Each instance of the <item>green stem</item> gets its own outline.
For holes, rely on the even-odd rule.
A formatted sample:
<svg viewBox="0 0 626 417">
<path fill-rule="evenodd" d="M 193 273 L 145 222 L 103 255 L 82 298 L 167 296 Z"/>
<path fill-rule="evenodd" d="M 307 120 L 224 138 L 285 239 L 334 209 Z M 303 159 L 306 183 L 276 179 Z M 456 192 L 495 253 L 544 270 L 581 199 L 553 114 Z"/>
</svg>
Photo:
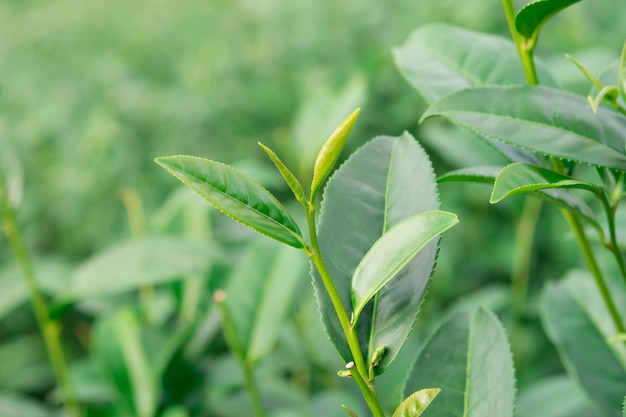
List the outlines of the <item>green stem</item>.
<svg viewBox="0 0 626 417">
<path fill-rule="evenodd" d="M 607 285 L 595 259 L 591 247 L 579 218 L 563 208 L 562 212 L 570 227 L 574 233 L 581 252 L 599 290 L 605 304 L 610 314 L 618 333 L 625 333 L 626 329 L 617 308 L 612 299 Z"/>
<path fill-rule="evenodd" d="M 535 40 L 528 40 L 522 37 L 517 31 L 515 27 L 515 12 L 512 0 L 502 0 L 504 11 L 512 38 L 517 48 L 521 63 L 529 85 L 537 85 L 539 82 L 533 57 L 533 52 L 536 42 Z"/>
<path fill-rule="evenodd" d="M 610 236 L 610 243 L 607 247 L 612 253 L 614 256 L 618 265 L 621 274 L 625 284 L 626 284 L 626 268 L 623 256 L 620 249 L 617 239 L 615 225 L 615 215 L 617 207 L 615 206 L 611 206 L 606 196 L 602 195 L 601 199 L 606 212 Z"/>
<path fill-rule="evenodd" d="M 322 257 L 318 242 L 315 221 L 315 206 L 313 202 L 309 202 L 306 212 L 311 244 L 311 248 L 306 249 L 308 255 L 318 271 L 335 310 L 350 349 L 356 370 L 352 373 L 370 409 L 375 417 L 385 417 L 373 381 L 366 383 L 365 380 L 368 376 L 368 369 L 362 353 L 356 331 L 350 320 L 324 261 Z"/>
<path fill-rule="evenodd" d="M 81 411 L 72 391 L 69 375 L 60 336 L 60 330 L 58 324 L 50 319 L 50 312 L 44 297 L 38 285 L 29 255 L 18 228 L 15 216 L 8 200 L 2 177 L 0 177 L 0 210 L 6 235 L 16 259 L 20 267 L 26 285 L 28 289 L 36 320 L 41 331 L 51 365 L 68 415 L 75 417 L 81 417 Z"/>
<path fill-rule="evenodd" d="M 377 391 L 375 387 L 372 382 L 367 382 L 363 377 L 358 370 L 355 372 L 351 372 L 351 374 L 363 394 L 364 398 L 370 409 L 375 417 L 385 417 L 384 411 L 383 411 L 379 401 Z M 348 367 L 355 364 L 348 364 L 347 367 Z"/>
<path fill-rule="evenodd" d="M 265 417 L 265 412 L 258 387 L 254 378 L 252 368 L 246 361 L 242 361 L 242 368 L 244 372 L 246 387 L 250 397 L 255 414 L 258 417 Z"/>
</svg>

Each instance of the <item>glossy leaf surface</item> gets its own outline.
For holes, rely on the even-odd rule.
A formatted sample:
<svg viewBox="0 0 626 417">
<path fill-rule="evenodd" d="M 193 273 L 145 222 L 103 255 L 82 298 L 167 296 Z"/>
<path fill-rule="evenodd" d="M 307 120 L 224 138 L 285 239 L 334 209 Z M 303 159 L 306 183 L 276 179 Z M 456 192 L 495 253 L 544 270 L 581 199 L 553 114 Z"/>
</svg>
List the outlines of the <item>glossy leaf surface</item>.
<svg viewBox="0 0 626 417">
<path fill-rule="evenodd" d="M 596 115 L 592 112 L 585 98 L 571 93 L 546 87 L 514 87 L 480 87 L 459 91 L 444 98 L 429 107 L 421 120 L 438 115 L 446 118 L 477 133 L 486 138 L 497 140 L 539 153 L 580 162 L 622 170 L 626 170 L 626 151 L 623 146 L 626 136 L 626 117 L 608 109 L 600 108 Z"/>
<path fill-rule="evenodd" d="M 552 17 L 560 11 L 582 0 L 539 0 L 528 4 L 519 11 L 515 17 L 515 26 L 517 31 L 523 36 L 528 39 L 536 39 L 542 26 Z"/>
<path fill-rule="evenodd" d="M 240 347 L 242 358 L 252 364 L 261 358 L 270 351 L 284 326 L 291 307 L 295 301 L 295 291 L 307 271 L 306 257 L 292 249 L 271 241 L 264 240 L 252 243 L 237 264 L 224 289 L 225 297 L 224 306 L 227 310 L 236 339 L 235 343 Z"/>
<path fill-rule="evenodd" d="M 319 189 L 330 172 L 338 158 L 353 127 L 361 109 L 358 109 L 353 112 L 344 120 L 337 127 L 322 146 L 317 156 L 315 163 L 311 188 L 311 200 L 314 199 Z"/>
<path fill-rule="evenodd" d="M 576 273 L 571 275 L 564 281 L 557 283 L 549 283 L 545 290 L 542 313 L 542 319 L 548 335 L 557 348 L 569 375 L 579 383 L 603 413 L 608 416 L 618 416 L 621 412 L 621 407 L 626 389 L 626 352 L 622 343 L 609 344 L 609 340 L 616 332 L 591 277 L 583 273 Z M 624 295 L 616 302 L 624 302 Z"/>
<path fill-rule="evenodd" d="M 385 232 L 403 220 L 416 214 L 437 209 L 439 204 L 433 172 L 428 157 L 412 136 L 406 133 L 399 137 L 386 136 L 375 138 L 357 151 L 341 166 L 329 180 L 324 192 L 318 226 L 319 242 L 324 259 L 346 311 L 352 311 L 351 280 L 355 269 L 372 246 Z M 378 346 L 386 346 L 386 352 L 376 370 L 379 374 L 393 361 L 411 329 L 433 269 L 437 250 L 437 238 L 422 250 L 364 309 L 357 325 L 357 332 L 364 355 L 368 360 Z M 318 275 L 314 272 L 314 285 L 319 308 L 327 333 L 346 363 L 351 360 L 351 355 L 331 304 Z"/>
<path fill-rule="evenodd" d="M 365 305 L 388 283 L 414 258 L 421 249 L 433 239 L 459 222 L 457 216 L 451 213 L 440 211 L 431 211 L 415 215 L 403 221 L 384 233 L 366 254 L 356 268 L 352 280 L 352 296 L 355 320 L 356 321 Z"/>
<path fill-rule="evenodd" d="M 440 388 L 432 388 L 430 389 L 423 389 L 412 394 L 404 400 L 395 411 L 392 417 L 420 417 L 426 409 L 440 392 Z"/>
<path fill-rule="evenodd" d="M 393 54 L 396 65 L 405 78 L 424 98 L 429 104 L 455 91 L 471 87 L 485 85 L 498 85 L 527 84 L 513 41 L 503 37 L 476 32 L 445 24 L 430 24 L 422 27 L 413 32 L 404 45 L 394 48 Z M 556 85 L 552 77 L 539 61 L 538 71 L 543 83 L 549 85 Z"/>
<path fill-rule="evenodd" d="M 220 250 L 214 245 L 177 238 L 167 237 L 146 237 L 121 243 L 94 256 L 78 268 L 73 275 L 67 295 L 72 298 L 81 298 L 107 295 L 136 289 L 146 285 L 153 285 L 179 279 L 191 274 L 203 274 L 209 269 L 212 260 L 220 256 Z"/>
<path fill-rule="evenodd" d="M 156 162 L 223 213 L 260 233 L 297 248 L 302 248 L 304 244 L 300 231 L 296 223 L 279 201 L 265 189 L 246 175 L 232 167 L 217 162 L 202 158 L 190 156 L 157 157 Z"/>
<path fill-rule="evenodd" d="M 515 385 L 512 356 L 504 329 L 496 317 L 490 312 L 482 308 L 470 313 L 463 312 L 451 316 L 424 344 L 410 373 L 404 387 L 404 395 L 419 389 L 435 386 L 441 388 L 436 407 L 429 407 L 424 413 L 424 417 L 481 417 L 488 416 L 513 417 Z"/>
<path fill-rule="evenodd" d="M 520 194 L 547 189 L 570 188 L 584 189 L 596 193 L 602 193 L 602 188 L 596 185 L 567 176 L 545 168 L 519 163 L 515 163 L 506 167 L 500 172 L 495 181 L 494 186 L 490 200 L 491 203 L 496 203 L 510 196 Z"/>
</svg>

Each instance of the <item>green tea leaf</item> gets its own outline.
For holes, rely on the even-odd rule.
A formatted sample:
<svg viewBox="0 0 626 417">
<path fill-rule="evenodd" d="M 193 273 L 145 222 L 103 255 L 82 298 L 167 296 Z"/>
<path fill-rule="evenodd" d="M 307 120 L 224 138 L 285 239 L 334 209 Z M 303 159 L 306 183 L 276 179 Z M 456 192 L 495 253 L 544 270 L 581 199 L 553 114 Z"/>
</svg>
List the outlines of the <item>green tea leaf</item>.
<svg viewBox="0 0 626 417">
<path fill-rule="evenodd" d="M 478 183 L 493 184 L 498 174 L 503 168 L 502 166 L 478 166 L 476 167 L 472 167 L 451 171 L 438 177 L 437 180 L 438 183 L 455 182 L 471 182 Z"/>
<path fill-rule="evenodd" d="M 480 87 L 459 91 L 444 98 L 430 106 L 423 115 L 422 120 L 435 116 L 442 116 L 483 136 L 536 152 L 579 162 L 622 170 L 626 170 L 626 151 L 623 146 L 626 136 L 626 117 L 614 111 L 602 108 L 595 114 L 591 111 L 585 98 L 565 91 L 539 86 L 510 87 L 498 86 L 496 87 Z"/>
<path fill-rule="evenodd" d="M 306 199 L 305 194 L 302 187 L 300 183 L 296 177 L 286 166 L 275 153 L 271 149 L 259 142 L 259 146 L 266 152 L 277 168 L 281 174 L 292 191 L 297 201 L 302 204 L 306 204 Z"/>
<path fill-rule="evenodd" d="M 392 415 L 392 417 L 418 417 L 422 415 L 424 411 L 441 391 L 439 388 L 432 388 L 430 389 L 423 389 L 412 394 L 402 402 Z"/>
<path fill-rule="evenodd" d="M 412 216 L 385 232 L 380 239 L 376 241 L 357 266 L 352 279 L 352 294 L 354 318 L 354 322 L 358 321 L 361 312 L 367 303 L 415 257 L 420 250 L 433 239 L 459 222 L 457 216 L 451 213 L 439 211 L 431 211 Z"/>
<path fill-rule="evenodd" d="M 260 185 L 246 175 L 232 167 L 213 161 L 202 158 L 190 156 L 172 156 L 156 158 L 156 162 L 223 213 L 260 233 L 296 248 L 303 248 L 305 244 L 300 231 L 295 221 L 278 200 Z"/>
<path fill-rule="evenodd" d="M 313 201 L 319 189 L 333 167 L 338 158 L 353 127 L 361 109 L 357 109 L 347 117 L 333 132 L 329 137 L 320 150 L 317 156 L 314 168 L 311 189 L 311 201 Z"/>
<path fill-rule="evenodd" d="M 222 251 L 212 244 L 171 237 L 157 237 L 151 236 L 122 242 L 94 256 L 79 267 L 73 275 L 65 296 L 74 299 L 78 299 L 113 294 L 136 289 L 146 285 L 153 285 L 181 279 L 190 274 L 203 274 L 207 272 L 211 265 L 212 260 L 224 255 Z"/>
<path fill-rule="evenodd" d="M 490 201 L 493 204 L 514 195 L 547 189 L 560 188 L 576 188 L 591 191 L 592 193 L 599 194 L 603 192 L 602 187 L 540 167 L 521 163 L 514 163 L 504 168 L 498 175 L 495 181 Z"/>
<path fill-rule="evenodd" d="M 394 60 L 402 75 L 421 95 L 430 104 L 455 91 L 475 86 L 488 85 L 499 85 L 526 84 L 526 79 L 513 42 L 503 37 L 476 32 L 445 24 L 428 24 L 413 32 L 403 46 L 393 48 Z M 543 84 L 555 86 L 556 82 L 540 61 L 537 65 L 540 78 Z"/>
<path fill-rule="evenodd" d="M 583 273 L 571 274 L 566 280 L 556 283 L 549 283 L 545 289 L 542 310 L 542 321 L 551 340 L 555 344 L 569 375 L 579 383 L 598 407 L 608 416 L 616 416 L 620 414 L 624 394 L 626 390 L 626 352 L 622 343 L 609 345 L 608 340 L 616 331 L 606 311 L 601 298 L 590 276 Z"/>
<path fill-rule="evenodd" d="M 329 180 L 324 192 L 318 226 L 319 241 L 322 254 L 346 311 L 352 311 L 351 280 L 355 269 L 372 246 L 385 232 L 400 222 L 416 214 L 438 209 L 439 204 L 433 170 L 427 155 L 411 135 L 406 133 L 399 137 L 386 136 L 375 138 L 357 151 L 341 166 Z M 377 294 L 374 301 L 365 307 L 357 325 L 357 332 L 365 359 L 369 360 L 378 346 L 385 346 L 387 351 L 374 371 L 381 373 L 393 362 L 410 331 L 417 315 L 421 301 L 433 270 L 437 251 L 437 238 L 418 253 L 396 277 Z M 315 272 L 313 276 L 316 297 L 323 322 L 330 339 L 346 363 L 353 359 L 329 298 L 325 291 L 319 275 Z"/>
<path fill-rule="evenodd" d="M 539 0 L 528 4 L 519 11 L 515 17 L 515 25 L 517 32 L 527 39 L 537 39 L 541 27 L 552 17 L 562 10 L 582 0 Z"/>
<path fill-rule="evenodd" d="M 471 313 L 463 312 L 452 316 L 426 341 L 421 350 L 404 386 L 404 395 L 419 389 L 435 386 L 442 388 L 437 400 L 439 407 L 429 407 L 425 415 L 432 417 L 483 417 L 488 416 L 513 417 L 515 385 L 512 356 L 505 332 L 500 322 L 491 312 L 481 308 Z"/>
<path fill-rule="evenodd" d="M 620 90 L 623 102 L 626 103 L 626 41 L 625 41 L 622 49 L 619 66 L 618 75 L 618 83 Z"/>
<path fill-rule="evenodd" d="M 30 397 L 16 392 L 12 392 L 8 391 L 4 392 L 0 391 L 0 416 L 17 416 L 40 417 L 49 417 L 57 415 L 52 410 L 44 406 L 43 402 L 37 401 Z"/>
<path fill-rule="evenodd" d="M 295 290 L 308 270 L 306 258 L 292 249 L 269 241 L 264 240 L 251 244 L 237 264 L 224 289 L 225 299 L 222 307 L 226 309 L 235 338 L 234 343 L 240 347 L 242 358 L 252 365 L 271 351 L 287 320 L 290 309 L 295 300 Z"/>
<path fill-rule="evenodd" d="M 102 372 L 108 379 L 117 392 L 117 396 L 132 414 L 141 417 L 151 417 L 155 415 L 158 401 L 157 384 L 160 376 L 155 374 L 141 341 L 141 329 L 137 317 L 132 310 L 125 309 L 119 311 L 113 315 L 100 320 L 96 324 L 92 340 L 95 357 L 99 364 Z"/>
</svg>

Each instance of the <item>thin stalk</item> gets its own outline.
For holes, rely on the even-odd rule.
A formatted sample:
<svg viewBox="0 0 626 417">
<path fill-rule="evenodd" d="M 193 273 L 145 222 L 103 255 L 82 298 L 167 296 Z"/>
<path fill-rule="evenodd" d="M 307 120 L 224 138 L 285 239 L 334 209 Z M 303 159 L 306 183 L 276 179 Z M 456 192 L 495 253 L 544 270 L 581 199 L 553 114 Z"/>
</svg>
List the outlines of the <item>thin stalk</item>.
<svg viewBox="0 0 626 417">
<path fill-rule="evenodd" d="M 6 235 L 15 257 L 20 267 L 26 285 L 28 289 L 36 320 L 41 331 L 47 352 L 62 398 L 67 414 L 73 417 L 81 417 L 81 411 L 72 389 L 64 353 L 60 337 L 60 329 L 58 324 L 50 319 L 50 311 L 43 295 L 38 285 L 28 251 L 23 241 L 12 209 L 2 183 L 3 179 L 0 176 L 0 210 Z"/>
<path fill-rule="evenodd" d="M 563 208 L 562 212 L 571 229 L 574 233 L 581 252 L 599 290 L 605 304 L 610 314 L 618 333 L 625 333 L 626 329 L 617 308 L 610 295 L 609 289 L 599 268 L 590 245 L 579 218 Z"/>
<path fill-rule="evenodd" d="M 385 417 L 384 411 L 383 411 L 379 401 L 377 391 L 374 385 L 370 382 L 368 383 L 358 371 L 354 372 L 351 372 L 351 374 L 363 394 L 364 398 L 370 409 L 375 417 Z M 347 365 L 348 368 L 355 365 L 352 363 Z"/>
<path fill-rule="evenodd" d="M 502 0 L 504 10 L 510 32 L 513 40 L 517 48 L 521 63 L 529 85 L 535 85 L 539 84 L 537 73 L 533 56 L 533 52 L 535 45 L 535 40 L 525 40 L 517 31 L 515 27 L 515 12 L 512 0 Z"/>
<path fill-rule="evenodd" d="M 264 417 L 266 416 L 263 404 L 261 398 L 259 389 L 257 384 L 254 378 L 252 367 L 245 361 L 242 362 L 242 367 L 244 374 L 246 387 L 250 397 L 255 414 L 258 417 Z"/>
<path fill-rule="evenodd" d="M 353 365 L 356 369 L 351 373 L 360 389 L 374 417 L 385 417 L 373 381 L 365 382 L 369 375 L 368 369 L 362 353 L 356 331 L 347 315 L 342 302 L 321 254 L 317 237 L 315 221 L 315 206 L 313 202 L 309 202 L 306 213 L 308 226 L 310 235 L 311 247 L 306 249 L 308 255 L 318 271 L 335 310 L 341 326 L 349 346 L 353 359 Z"/>
</svg>

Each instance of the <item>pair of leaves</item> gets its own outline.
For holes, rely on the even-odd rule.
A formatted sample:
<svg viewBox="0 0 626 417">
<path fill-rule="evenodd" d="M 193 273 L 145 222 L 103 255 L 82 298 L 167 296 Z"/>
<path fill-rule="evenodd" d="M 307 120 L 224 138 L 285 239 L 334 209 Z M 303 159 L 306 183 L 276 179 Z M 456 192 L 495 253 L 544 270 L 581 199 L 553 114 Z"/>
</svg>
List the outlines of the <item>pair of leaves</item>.
<svg viewBox="0 0 626 417">
<path fill-rule="evenodd" d="M 430 417 L 482 417 L 486 416 L 513 417 L 515 385 L 512 356 L 505 332 L 499 320 L 488 310 L 481 308 L 471 312 L 460 312 L 450 317 L 425 343 L 421 349 L 405 384 L 404 396 L 418 389 L 435 386 L 442 388 L 436 400 L 437 407 L 429 407 L 423 415 Z"/>
<path fill-rule="evenodd" d="M 611 343 L 610 340 L 616 333 L 599 293 L 589 275 L 582 272 L 571 273 L 563 282 L 549 283 L 545 289 L 542 310 L 542 321 L 550 338 L 557 348 L 568 373 L 586 392 L 598 409 L 606 416 L 617 416 L 621 414 L 624 395 L 626 391 L 626 350 L 621 342 Z M 611 294 L 616 300 L 618 305 L 626 304 L 626 294 L 621 285 L 616 285 Z"/>
<path fill-rule="evenodd" d="M 380 281 L 354 279 L 355 271 L 366 255 L 377 241 L 395 226 L 414 215 L 438 209 L 439 203 L 430 160 L 412 136 L 406 133 L 399 137 L 378 136 L 352 155 L 331 177 L 324 192 L 318 226 L 318 238 L 323 257 L 345 310 L 349 312 L 357 308 L 362 310 L 356 327 L 364 357 L 369 360 L 378 346 L 385 346 L 386 352 L 376 370 L 379 374 L 393 361 L 411 329 L 433 269 L 437 251 L 437 238 L 430 242 L 413 258 L 383 287 Z M 352 357 L 343 332 L 319 275 L 314 271 L 314 285 L 320 313 L 330 339 L 346 362 L 352 361 Z M 376 294 L 373 301 L 363 306 L 371 294 Z M 353 294 L 355 284 L 357 297 L 353 304 Z M 381 260 L 378 255 L 371 255 L 373 259 Z"/>
</svg>

